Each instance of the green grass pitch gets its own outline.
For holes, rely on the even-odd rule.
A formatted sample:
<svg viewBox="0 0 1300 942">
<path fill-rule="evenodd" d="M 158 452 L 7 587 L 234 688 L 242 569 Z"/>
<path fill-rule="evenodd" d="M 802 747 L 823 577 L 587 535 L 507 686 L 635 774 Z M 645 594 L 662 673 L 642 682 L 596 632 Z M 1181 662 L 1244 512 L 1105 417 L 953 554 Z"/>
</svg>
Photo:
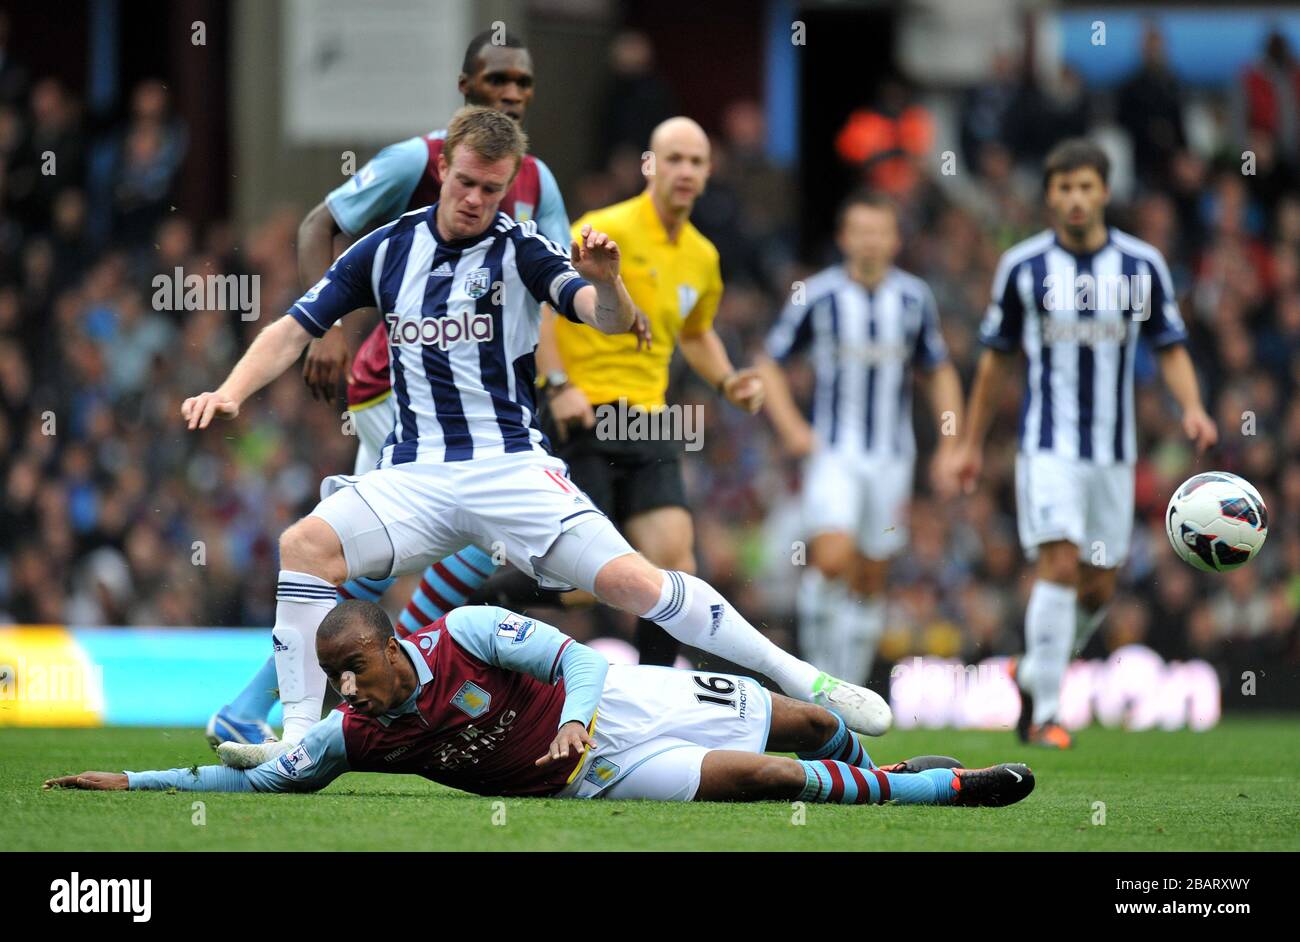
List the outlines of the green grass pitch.
<svg viewBox="0 0 1300 942">
<path fill-rule="evenodd" d="M 885 762 L 915 754 L 947 752 L 974 766 L 1013 760 L 1028 761 L 1037 774 L 1037 789 L 1026 801 L 1006 809 L 808 805 L 801 825 L 791 803 L 707 804 L 481 798 L 449 790 L 413 776 L 351 774 L 316 795 L 274 795 L 41 791 L 44 778 L 81 771 L 184 767 L 216 761 L 198 729 L 0 730 L 0 811 L 8 850 L 978 850 L 1298 850 L 1300 841 L 1300 717 L 1229 718 L 1212 732 L 1130 733 L 1093 728 L 1080 732 L 1074 751 L 1055 753 L 1021 747 L 1010 732 L 898 731 L 866 743 L 874 759 Z"/>
</svg>

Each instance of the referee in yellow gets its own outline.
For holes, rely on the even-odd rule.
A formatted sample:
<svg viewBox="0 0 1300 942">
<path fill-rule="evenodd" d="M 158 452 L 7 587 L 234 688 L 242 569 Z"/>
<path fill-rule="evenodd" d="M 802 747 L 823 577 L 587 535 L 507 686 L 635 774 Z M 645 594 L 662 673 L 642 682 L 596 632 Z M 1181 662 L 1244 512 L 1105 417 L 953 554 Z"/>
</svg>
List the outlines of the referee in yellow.
<svg viewBox="0 0 1300 942">
<path fill-rule="evenodd" d="M 605 233 L 621 247 L 621 276 L 635 304 L 649 321 L 650 343 L 640 350 L 635 334 L 603 335 L 548 314 L 543 322 L 537 354 L 538 374 L 549 405 L 548 430 L 556 454 L 568 463 L 572 477 L 642 554 L 658 566 L 694 573 L 693 524 L 687 507 L 681 467 L 682 442 L 611 437 L 602 433 L 610 423 L 596 421 L 600 408 L 656 411 L 665 408 L 672 350 L 678 346 L 690 367 L 730 403 L 753 414 L 761 407 L 765 389 L 755 369 L 736 370 L 712 324 L 723 289 L 718 251 L 688 220 L 695 203 L 704 191 L 710 172 L 710 143 L 702 127 L 687 117 L 672 117 L 653 130 L 646 166 L 647 189 L 635 198 L 585 214 L 572 225 L 575 234 L 587 223 Z M 672 664 L 679 643 L 653 623 L 640 620 L 636 639 L 642 663 Z"/>
</svg>

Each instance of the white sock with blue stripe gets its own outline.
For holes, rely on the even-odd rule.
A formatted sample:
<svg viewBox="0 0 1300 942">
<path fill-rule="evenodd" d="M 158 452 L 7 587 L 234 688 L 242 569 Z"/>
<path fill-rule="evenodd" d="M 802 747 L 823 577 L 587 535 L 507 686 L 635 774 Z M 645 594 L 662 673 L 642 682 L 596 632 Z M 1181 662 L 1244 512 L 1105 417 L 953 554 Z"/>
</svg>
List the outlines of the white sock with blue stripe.
<svg viewBox="0 0 1300 942">
<path fill-rule="evenodd" d="M 333 584 L 312 574 L 280 569 L 277 587 L 276 622 L 272 632 L 279 689 L 284 715 L 283 741 L 297 743 L 320 718 L 326 685 L 326 677 L 316 657 L 315 637 L 321 621 L 336 605 L 336 590 Z"/>
<path fill-rule="evenodd" d="M 682 643 L 696 647 L 770 678 L 788 695 L 810 701 L 819 673 L 818 669 L 782 650 L 750 624 L 710 585 L 692 575 L 676 571 L 663 570 L 664 579 L 659 602 L 642 617 L 659 625 Z"/>
</svg>

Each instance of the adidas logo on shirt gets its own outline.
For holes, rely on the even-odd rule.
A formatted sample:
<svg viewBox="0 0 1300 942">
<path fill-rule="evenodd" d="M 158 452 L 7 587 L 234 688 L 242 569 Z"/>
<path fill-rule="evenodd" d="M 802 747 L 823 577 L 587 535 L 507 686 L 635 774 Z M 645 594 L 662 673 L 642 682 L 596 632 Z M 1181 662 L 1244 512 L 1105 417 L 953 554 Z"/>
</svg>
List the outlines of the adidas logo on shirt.
<svg viewBox="0 0 1300 942">
<path fill-rule="evenodd" d="M 429 273 L 429 278 L 438 277 L 450 277 L 453 273 L 453 268 L 449 263 L 445 261 Z"/>
</svg>

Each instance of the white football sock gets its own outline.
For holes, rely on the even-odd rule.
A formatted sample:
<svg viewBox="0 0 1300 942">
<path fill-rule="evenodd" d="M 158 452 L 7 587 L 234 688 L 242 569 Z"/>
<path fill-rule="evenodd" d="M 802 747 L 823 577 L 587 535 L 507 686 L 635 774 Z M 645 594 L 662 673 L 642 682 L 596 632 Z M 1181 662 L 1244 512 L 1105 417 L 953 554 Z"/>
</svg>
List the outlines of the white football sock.
<svg viewBox="0 0 1300 942">
<path fill-rule="evenodd" d="M 315 636 L 320 623 L 336 604 L 335 585 L 313 575 L 287 570 L 280 570 L 277 589 L 276 621 L 273 631 L 274 652 L 278 682 L 284 717 L 283 741 L 297 743 L 320 718 L 327 681 L 316 655 Z"/>
<path fill-rule="evenodd" d="M 824 669 L 851 683 L 861 685 L 867 683 L 885 624 L 886 605 L 883 595 L 876 595 L 866 598 L 847 591 L 840 600 L 833 621 L 838 650 L 833 666 L 822 665 Z"/>
<path fill-rule="evenodd" d="M 1057 719 L 1061 684 L 1069 662 L 1076 626 L 1077 592 L 1075 588 L 1039 579 L 1034 583 L 1026 610 L 1025 633 L 1026 652 L 1019 670 L 1019 682 L 1034 698 L 1033 723 L 1038 724 Z"/>
<path fill-rule="evenodd" d="M 797 613 L 799 622 L 798 639 L 799 653 L 807 661 L 833 673 L 834 647 L 832 643 L 834 628 L 832 621 L 840 599 L 847 592 L 843 582 L 827 579 L 816 567 L 809 567 L 801 578 L 797 595 Z"/>
<path fill-rule="evenodd" d="M 661 570 L 664 580 L 658 604 L 641 616 L 659 625 L 681 642 L 696 647 L 771 678 L 787 695 L 804 700 L 812 699 L 814 684 L 820 672 L 817 668 L 783 651 L 751 625 L 712 587 L 694 576 L 676 571 Z"/>
</svg>

